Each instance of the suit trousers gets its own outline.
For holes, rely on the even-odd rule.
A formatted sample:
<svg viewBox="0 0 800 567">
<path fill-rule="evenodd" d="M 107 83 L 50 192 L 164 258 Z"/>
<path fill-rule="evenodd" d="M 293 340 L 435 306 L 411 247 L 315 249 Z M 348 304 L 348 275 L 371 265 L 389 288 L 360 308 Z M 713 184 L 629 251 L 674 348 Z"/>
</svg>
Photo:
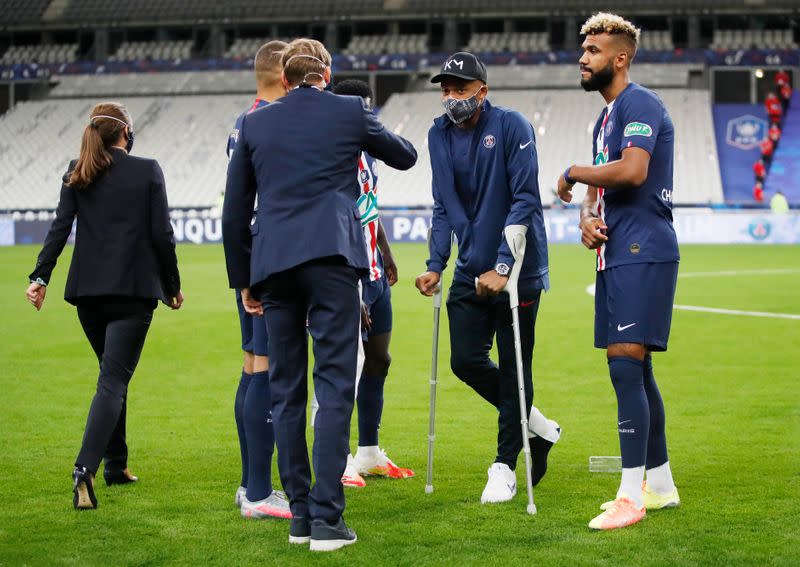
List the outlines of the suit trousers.
<svg viewBox="0 0 800 567">
<path fill-rule="evenodd" d="M 507 464 L 513 471 L 523 444 L 520 422 L 519 394 L 516 370 L 515 350 L 512 320 L 508 295 L 503 293 L 494 297 L 478 297 L 474 286 L 455 280 L 450 289 L 447 304 L 451 342 L 451 367 L 455 375 L 471 387 L 498 410 L 498 430 L 496 462 Z M 532 373 L 532 361 L 535 338 L 535 325 L 542 291 L 520 284 L 519 292 L 520 302 L 519 311 L 520 333 L 527 412 L 530 412 L 533 396 Z M 499 367 L 489 357 L 494 337 L 496 337 Z"/>
<path fill-rule="evenodd" d="M 344 258 L 336 256 L 314 260 L 271 276 L 260 285 L 269 336 L 270 378 L 273 423 L 276 441 L 280 477 L 294 516 L 336 522 L 341 517 L 346 505 L 341 480 L 349 452 L 350 423 L 354 404 L 358 349 L 360 338 L 359 271 L 345 264 Z M 308 334 L 312 336 L 314 360 L 313 381 L 319 408 L 315 418 L 312 457 L 315 481 L 313 489 L 306 440 L 306 416 L 308 397 Z"/>
<path fill-rule="evenodd" d="M 93 474 L 97 473 L 101 460 L 105 459 L 105 469 L 123 469 L 127 467 L 128 448 L 126 441 L 126 413 L 128 384 L 138 363 L 156 304 L 157 300 L 108 296 L 80 300 L 77 307 L 78 315 L 84 331 L 98 359 L 100 370 L 97 383 L 97 389 L 91 404 L 81 448 L 74 465 L 87 467 Z"/>
</svg>

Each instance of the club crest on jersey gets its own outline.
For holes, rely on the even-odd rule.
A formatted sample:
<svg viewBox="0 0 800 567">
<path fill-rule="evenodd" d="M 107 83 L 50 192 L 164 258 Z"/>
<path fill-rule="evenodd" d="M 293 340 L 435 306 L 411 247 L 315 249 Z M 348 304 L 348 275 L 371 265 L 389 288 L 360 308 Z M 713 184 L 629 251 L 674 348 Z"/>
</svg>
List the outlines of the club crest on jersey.
<svg viewBox="0 0 800 567">
<path fill-rule="evenodd" d="M 496 138 L 492 135 L 488 135 L 483 139 L 483 144 L 485 148 L 490 149 L 494 147 L 496 143 Z"/>
<path fill-rule="evenodd" d="M 605 128 L 604 136 L 606 137 L 610 136 L 613 130 L 614 122 L 609 120 Z"/>
<path fill-rule="evenodd" d="M 366 183 L 369 179 L 369 174 L 367 170 L 362 169 L 359 173 L 361 183 Z"/>
<path fill-rule="evenodd" d="M 652 136 L 652 127 L 644 123 L 638 122 L 632 122 L 625 127 L 624 134 L 625 137 L 638 136 L 648 137 Z"/>
<path fill-rule="evenodd" d="M 239 135 L 239 129 L 235 129 L 231 132 L 230 137 L 234 143 L 238 143 Z"/>
</svg>

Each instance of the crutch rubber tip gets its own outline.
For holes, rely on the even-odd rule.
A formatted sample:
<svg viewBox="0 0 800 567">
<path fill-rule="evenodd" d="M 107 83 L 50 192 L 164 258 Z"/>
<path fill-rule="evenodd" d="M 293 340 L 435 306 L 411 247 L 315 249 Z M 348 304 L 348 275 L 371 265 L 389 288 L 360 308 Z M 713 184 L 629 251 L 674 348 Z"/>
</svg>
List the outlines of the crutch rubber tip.
<svg viewBox="0 0 800 567">
<path fill-rule="evenodd" d="M 427 494 L 432 494 L 434 489 L 432 485 L 426 485 L 425 488 L 425 493 Z"/>
<path fill-rule="evenodd" d="M 537 509 L 535 504 L 531 504 L 527 506 L 527 513 L 530 515 L 534 515 L 537 513 Z"/>
</svg>

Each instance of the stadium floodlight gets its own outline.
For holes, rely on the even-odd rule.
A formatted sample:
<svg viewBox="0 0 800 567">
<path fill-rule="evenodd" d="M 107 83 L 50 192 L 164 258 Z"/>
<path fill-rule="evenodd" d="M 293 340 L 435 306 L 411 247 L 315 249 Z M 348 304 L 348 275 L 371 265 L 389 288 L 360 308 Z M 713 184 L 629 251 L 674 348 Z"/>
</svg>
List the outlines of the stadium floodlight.
<svg viewBox="0 0 800 567">
<path fill-rule="evenodd" d="M 536 508 L 533 497 L 532 474 L 531 468 L 532 462 L 529 438 L 528 415 L 526 402 L 519 320 L 519 304 L 518 281 L 525 253 L 527 227 L 523 225 L 510 225 L 505 227 L 504 234 L 514 260 L 514 264 L 504 291 L 508 294 L 512 315 L 517 379 L 519 392 L 520 415 L 523 445 L 525 460 L 526 486 L 528 499 L 527 510 L 528 514 L 536 514 Z"/>
</svg>

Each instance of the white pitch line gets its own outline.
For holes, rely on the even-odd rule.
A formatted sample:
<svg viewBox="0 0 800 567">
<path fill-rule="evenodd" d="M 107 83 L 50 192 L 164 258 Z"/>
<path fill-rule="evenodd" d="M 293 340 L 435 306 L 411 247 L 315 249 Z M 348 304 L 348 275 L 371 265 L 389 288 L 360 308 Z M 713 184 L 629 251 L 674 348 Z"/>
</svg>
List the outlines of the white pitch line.
<svg viewBox="0 0 800 567">
<path fill-rule="evenodd" d="M 762 269 L 760 270 L 735 270 L 708 272 L 697 272 L 679 273 L 678 278 L 684 278 L 709 277 L 740 276 L 757 275 L 779 275 L 800 273 L 800 269 Z"/>
<path fill-rule="evenodd" d="M 800 314 L 791 314 L 767 312 L 752 311 L 736 310 L 719 308 L 715 308 L 699 306 L 681 305 L 675 304 L 673 309 L 678 310 L 728 315 L 748 316 L 766 318 L 773 318 L 795 320 L 800 320 Z M 595 284 L 589 284 L 586 289 L 587 294 L 595 296 Z"/>
<path fill-rule="evenodd" d="M 790 314 L 766 312 L 750 311 L 737 310 L 717 308 L 683 305 L 674 304 L 674 309 L 679 310 L 720 314 L 731 315 L 738 315 L 756 317 L 800 320 L 800 314 Z"/>
</svg>

